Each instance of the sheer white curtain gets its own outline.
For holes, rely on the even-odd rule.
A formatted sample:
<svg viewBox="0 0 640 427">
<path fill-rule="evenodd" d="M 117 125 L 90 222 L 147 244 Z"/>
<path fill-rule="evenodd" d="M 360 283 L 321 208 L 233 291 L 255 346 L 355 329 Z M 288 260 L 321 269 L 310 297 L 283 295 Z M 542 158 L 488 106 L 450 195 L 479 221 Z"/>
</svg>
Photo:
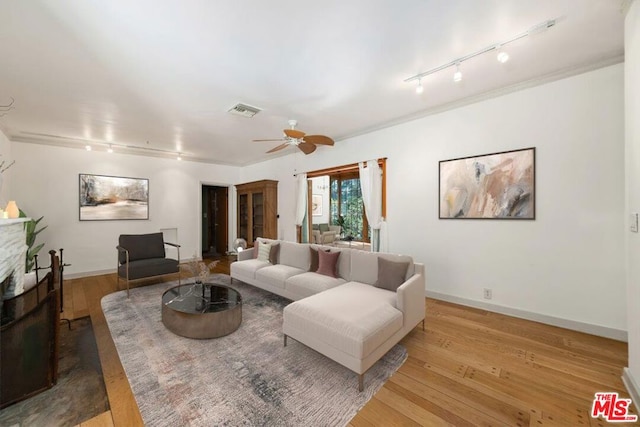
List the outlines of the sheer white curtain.
<svg viewBox="0 0 640 427">
<path fill-rule="evenodd" d="M 296 181 L 296 201 L 295 224 L 302 227 L 301 238 L 301 242 L 308 242 L 308 225 L 305 219 L 307 216 L 307 209 L 308 203 L 307 199 L 308 195 L 307 182 L 307 177 L 306 173 L 297 174 Z"/>
<path fill-rule="evenodd" d="M 363 202 L 368 223 L 372 230 L 371 241 L 371 252 L 387 251 L 386 243 L 387 239 L 386 232 L 386 226 L 384 226 L 384 219 L 382 216 L 382 172 L 378 164 L 377 160 L 368 160 L 365 165 L 362 161 L 359 164 L 359 171 Z"/>
</svg>

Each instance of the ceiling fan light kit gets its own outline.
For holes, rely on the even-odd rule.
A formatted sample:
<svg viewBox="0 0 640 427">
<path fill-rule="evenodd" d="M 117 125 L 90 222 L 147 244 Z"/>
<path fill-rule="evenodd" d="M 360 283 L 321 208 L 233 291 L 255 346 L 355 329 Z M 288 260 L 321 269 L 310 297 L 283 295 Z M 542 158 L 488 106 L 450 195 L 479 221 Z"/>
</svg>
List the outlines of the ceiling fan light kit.
<svg viewBox="0 0 640 427">
<path fill-rule="evenodd" d="M 477 51 L 456 59 L 433 69 L 417 74 L 404 80 L 404 82 L 408 82 L 417 81 L 416 93 L 421 94 L 424 90 L 421 79 L 425 77 L 450 67 L 455 66 L 456 70 L 453 77 L 453 82 L 458 82 L 462 80 L 462 74 L 460 70 L 460 64 L 465 61 L 488 52 L 497 51 L 496 60 L 501 63 L 506 63 L 509 59 L 509 54 L 503 48 L 507 45 L 523 38 L 539 34 L 556 25 L 560 18 L 555 18 L 544 21 L 531 27 L 527 30 L 514 36 L 509 39 L 502 42 L 493 44 Z"/>
<path fill-rule="evenodd" d="M 295 120 L 289 120 L 290 129 L 283 129 L 284 137 L 279 139 L 264 139 L 252 140 L 255 142 L 270 142 L 279 141 L 283 143 L 266 152 L 271 153 L 279 151 L 289 146 L 295 146 L 299 149 L 306 155 L 313 153 L 317 149 L 317 145 L 334 146 L 334 141 L 330 137 L 323 135 L 306 135 L 306 133 L 296 129 L 297 121 Z"/>
</svg>

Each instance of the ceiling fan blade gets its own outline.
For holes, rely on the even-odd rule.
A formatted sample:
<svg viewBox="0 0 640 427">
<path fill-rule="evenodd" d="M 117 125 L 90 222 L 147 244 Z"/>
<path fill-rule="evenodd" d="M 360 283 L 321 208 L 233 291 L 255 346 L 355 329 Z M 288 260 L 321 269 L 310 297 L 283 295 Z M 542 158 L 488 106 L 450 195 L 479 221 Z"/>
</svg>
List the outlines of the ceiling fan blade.
<svg viewBox="0 0 640 427">
<path fill-rule="evenodd" d="M 298 145 L 298 148 L 302 151 L 307 155 L 310 154 L 316 150 L 316 146 L 313 144 L 305 142 L 303 142 Z"/>
<path fill-rule="evenodd" d="M 284 143 L 266 152 L 267 153 L 272 153 L 281 150 L 285 148 L 289 145 L 288 143 Z"/>
<path fill-rule="evenodd" d="M 304 137 L 304 141 L 310 143 L 318 145 L 328 145 L 332 146 L 334 145 L 334 141 L 329 137 L 324 135 L 308 135 Z"/>
<path fill-rule="evenodd" d="M 293 129 L 284 129 L 284 132 L 288 137 L 298 139 L 303 138 L 305 135 L 305 133 L 301 131 Z"/>
<path fill-rule="evenodd" d="M 269 142 L 280 141 L 284 141 L 284 139 L 280 138 L 278 139 L 261 139 L 251 140 L 254 142 Z"/>
</svg>

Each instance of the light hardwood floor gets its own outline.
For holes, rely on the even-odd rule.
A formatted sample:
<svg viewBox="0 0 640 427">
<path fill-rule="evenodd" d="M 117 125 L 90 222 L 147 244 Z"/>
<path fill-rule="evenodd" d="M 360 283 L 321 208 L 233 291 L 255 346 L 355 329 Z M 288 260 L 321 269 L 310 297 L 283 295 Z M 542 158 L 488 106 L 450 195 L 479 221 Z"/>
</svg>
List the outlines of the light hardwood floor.
<svg viewBox="0 0 640 427">
<path fill-rule="evenodd" d="M 351 422 L 352 427 L 389 425 L 464 426 L 606 426 L 606 421 L 590 418 L 590 411 L 595 392 L 614 391 L 629 398 L 621 379 L 622 370 L 627 364 L 627 344 L 620 342 L 426 298 L 426 332 L 417 326 L 401 343 L 408 349 L 408 360 Z M 115 274 L 65 281 L 65 317 L 72 319 L 90 315 L 95 333 L 111 411 L 82 424 L 89 427 L 142 425 L 142 420 L 107 326 L 100 304 L 101 297 L 117 290 Z M 225 258 L 216 268 L 216 272 L 229 274 L 229 259 Z M 354 388 L 358 382 L 354 373 Z"/>
</svg>

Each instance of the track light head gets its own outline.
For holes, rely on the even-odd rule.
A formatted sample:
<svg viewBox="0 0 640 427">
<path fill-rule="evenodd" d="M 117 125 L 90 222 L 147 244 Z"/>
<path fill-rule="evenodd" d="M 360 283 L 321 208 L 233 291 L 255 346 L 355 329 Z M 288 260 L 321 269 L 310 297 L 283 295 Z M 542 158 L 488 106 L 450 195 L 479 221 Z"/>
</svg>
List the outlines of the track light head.
<svg viewBox="0 0 640 427">
<path fill-rule="evenodd" d="M 421 83 L 421 79 L 419 79 L 418 82 L 418 84 L 416 88 L 416 93 L 418 94 L 422 94 L 424 92 L 424 88 Z"/>
<path fill-rule="evenodd" d="M 498 54 L 497 52 L 496 59 L 501 63 L 506 63 L 509 59 L 509 55 L 506 51 L 502 50 L 502 48 L 503 47 L 499 46 L 497 48 Z"/>
<path fill-rule="evenodd" d="M 181 155 L 179 152 L 176 159 L 179 161 L 183 160 L 182 159 Z"/>
<path fill-rule="evenodd" d="M 456 82 L 460 82 L 462 79 L 462 74 L 459 68 L 459 64 L 460 63 L 456 64 L 456 71 L 453 76 L 453 81 Z"/>
<path fill-rule="evenodd" d="M 109 144 L 107 151 L 109 153 L 113 153 L 113 149 L 111 144 Z"/>
<path fill-rule="evenodd" d="M 92 149 L 91 145 L 86 145 L 85 147 L 86 151 L 91 151 Z"/>
</svg>

